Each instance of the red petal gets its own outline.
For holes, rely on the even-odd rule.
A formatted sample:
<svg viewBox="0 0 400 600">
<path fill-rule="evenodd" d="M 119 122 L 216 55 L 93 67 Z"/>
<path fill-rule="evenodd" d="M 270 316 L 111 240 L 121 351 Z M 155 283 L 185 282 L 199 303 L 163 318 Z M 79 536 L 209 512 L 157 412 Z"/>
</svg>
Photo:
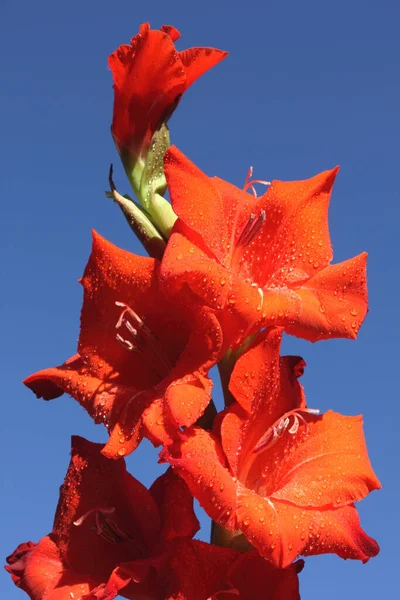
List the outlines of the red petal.
<svg viewBox="0 0 400 600">
<path fill-rule="evenodd" d="M 51 537 L 45 536 L 37 545 L 30 542 L 19 545 L 12 555 L 7 558 L 8 565 L 5 569 L 11 574 L 14 584 L 27 593 L 32 600 L 70 600 L 75 593 L 77 598 L 83 593 L 87 593 L 96 583 L 87 575 L 81 575 L 70 570 L 64 565 L 60 557 L 58 549 Z"/>
<path fill-rule="evenodd" d="M 193 510 L 193 498 L 185 482 L 169 469 L 154 482 L 149 490 L 158 505 L 163 525 L 161 530 L 160 537 L 166 540 L 170 540 L 179 537 L 193 537 L 200 527 L 200 525 Z"/>
<path fill-rule="evenodd" d="M 67 386 L 69 382 L 68 377 L 80 372 L 83 367 L 83 362 L 77 353 L 69 359 L 62 365 L 58 367 L 42 370 L 34 373 L 23 380 L 23 383 L 34 392 L 37 398 L 42 398 L 47 401 L 60 397 L 67 390 Z"/>
<path fill-rule="evenodd" d="M 80 403 L 97 423 L 105 423 L 107 427 L 113 428 L 119 417 L 121 410 L 134 394 L 136 388 L 119 385 L 114 380 L 104 381 L 100 378 L 91 376 L 88 372 L 88 368 L 83 362 L 79 355 L 75 355 L 60 366 L 42 370 L 31 375 L 24 380 L 24 384 L 32 390 L 38 397 L 42 397 L 46 400 L 57 398 L 66 392 Z M 137 444 L 140 440 L 140 429 L 137 429 Z M 132 420 L 131 425 L 132 429 L 138 421 L 138 415 L 136 421 Z M 140 409 L 139 417 L 142 411 Z"/>
<path fill-rule="evenodd" d="M 159 29 L 162 31 L 166 33 L 170 37 L 173 42 L 177 41 L 181 36 L 180 32 L 174 26 L 168 25 L 164 25 Z"/>
<path fill-rule="evenodd" d="M 229 274 L 226 269 L 203 251 L 178 230 L 178 225 L 181 230 L 185 228 L 178 223 L 174 229 L 164 254 L 160 274 L 165 288 L 169 294 L 176 296 L 177 292 L 182 296 L 181 288 L 186 283 L 195 296 L 192 302 L 201 299 L 201 303 L 216 309 L 222 309 L 225 305 L 229 291 Z M 181 304 L 185 301 L 181 299 Z"/>
<path fill-rule="evenodd" d="M 138 422 L 143 416 L 144 433 L 155 445 L 169 443 L 176 437 L 176 429 L 181 426 L 190 426 L 202 415 L 210 400 L 212 385 L 211 379 L 204 375 L 217 361 L 220 355 L 222 340 L 221 328 L 217 319 L 210 311 L 203 309 L 193 316 L 191 325 L 192 329 L 188 342 L 175 366 L 163 381 L 151 391 L 132 396 L 132 402 L 127 402 L 103 452 L 106 456 L 115 458 L 122 454 L 127 454 L 135 449 L 140 438 L 136 430 L 132 430 L 132 425 Z"/>
<path fill-rule="evenodd" d="M 175 368 L 171 372 L 169 378 L 170 384 L 165 395 L 165 400 L 168 405 L 168 409 L 174 421 L 180 426 L 190 426 L 203 414 L 211 398 L 212 381 L 208 376 L 208 372 L 217 362 L 220 357 L 223 339 L 220 325 L 214 314 L 206 309 L 201 309 L 193 319 L 191 332 L 188 343 Z"/>
<path fill-rule="evenodd" d="M 304 402 L 302 388 L 293 372 L 294 362 L 288 357 L 280 358 L 279 353 L 283 330 L 276 328 L 271 330 L 265 330 L 256 337 L 251 347 L 240 357 L 236 363 L 230 379 L 229 389 L 240 404 L 248 413 L 242 420 L 242 426 L 239 456 L 239 478 L 242 479 L 240 471 L 242 467 L 249 473 L 250 461 L 256 461 L 254 468 L 257 472 L 261 470 L 260 461 L 264 461 L 264 455 L 260 459 L 252 454 L 253 449 L 268 429 L 274 425 L 284 414 L 302 406 Z"/>
<path fill-rule="evenodd" d="M 287 323 L 285 327 L 287 332 L 312 341 L 332 337 L 356 338 L 359 329 L 367 313 L 367 307 L 366 266 L 367 254 L 363 253 L 355 257 L 339 264 L 327 267 L 308 280 L 306 284 L 294 290 L 301 301 L 299 314 L 295 323 Z"/>
<path fill-rule="evenodd" d="M 167 150 L 165 157 L 165 172 L 173 209 L 186 226 L 201 236 L 204 243 L 220 262 L 224 263 L 227 256 L 230 239 L 226 221 L 224 217 L 222 201 L 219 192 L 213 185 L 212 180 L 208 177 L 181 153 L 174 145 Z"/>
<path fill-rule="evenodd" d="M 132 48 L 127 52 L 125 47 L 117 49 L 109 58 L 109 66 L 113 73 L 115 94 L 112 132 L 117 143 L 120 148 L 138 153 L 149 148 L 152 137 L 159 125 L 169 116 L 186 87 L 186 76 L 184 68 L 170 36 L 171 31 L 166 32 L 154 30 L 150 30 L 139 34 L 132 41 Z"/>
<path fill-rule="evenodd" d="M 117 567 L 111 574 L 107 584 L 102 584 L 93 589 L 86 595 L 80 596 L 78 600 L 112 600 L 117 597 L 121 590 L 125 588 L 131 582 L 131 577 L 122 571 L 124 570 Z M 125 596 L 125 589 L 123 594 Z"/>
<path fill-rule="evenodd" d="M 277 499 L 304 507 L 337 508 L 350 504 L 365 497 L 368 493 L 381 487 L 369 461 L 362 426 L 362 417 L 347 417 L 330 411 L 321 417 L 306 417 L 309 422 L 309 434 L 299 432 L 293 435 L 287 434 L 268 452 L 268 462 L 272 467 L 269 471 L 268 493 L 272 499 Z"/>
<path fill-rule="evenodd" d="M 143 423 L 144 416 L 151 406 L 154 398 L 154 392 L 151 390 L 131 394 L 129 398 L 125 396 L 121 411 L 118 413 L 118 418 L 113 428 L 110 428 L 110 436 L 102 451 L 103 455 L 111 459 L 118 459 L 123 456 L 127 456 L 136 449 L 145 434 Z"/>
<path fill-rule="evenodd" d="M 127 473 L 124 460 L 110 461 L 101 454 L 101 445 L 92 443 L 78 437 L 73 437 L 71 462 L 61 492 L 54 523 L 53 534 L 61 555 L 69 566 L 78 572 L 88 573 L 100 583 L 106 582 L 113 569 L 121 562 L 141 557 L 156 539 L 160 526 L 158 509 L 151 495 L 143 485 Z M 89 512 L 95 509 L 114 509 L 111 518 L 118 528 L 130 540 L 111 544 L 90 529 L 95 522 L 95 515 Z M 73 524 L 88 513 L 89 514 L 79 526 Z M 82 554 L 82 548 L 88 549 Z"/>
<path fill-rule="evenodd" d="M 182 441 L 169 447 L 164 447 L 160 455 L 161 462 L 169 462 L 176 473 L 184 479 L 194 497 L 195 496 L 211 518 L 231 529 L 234 528 L 235 518 L 235 507 L 236 485 L 225 466 L 225 458 L 221 449 L 214 436 L 199 428 L 192 428 L 185 431 Z"/>
<path fill-rule="evenodd" d="M 233 275 L 204 250 L 199 247 L 204 245 L 201 240 L 191 241 L 190 236 L 195 237 L 186 226 L 179 219 L 175 226 L 164 254 L 160 273 L 163 286 L 167 293 L 178 300 L 180 305 L 198 303 L 212 308 L 218 311 L 217 315 L 224 333 L 224 348 L 235 347 L 241 344 L 243 340 L 257 329 L 257 322 L 261 327 L 261 299 L 258 290 L 247 282 L 240 279 Z"/>
<path fill-rule="evenodd" d="M 243 423 L 245 416 L 243 409 L 236 404 L 233 404 L 226 413 L 221 422 L 220 435 L 223 449 L 231 470 L 234 476 L 237 476 L 238 470 L 238 464 L 243 436 Z"/>
<path fill-rule="evenodd" d="M 228 54 L 228 52 L 212 48 L 194 47 L 178 53 L 185 68 L 186 74 L 186 89 L 196 81 L 200 76 L 223 60 Z"/>
<path fill-rule="evenodd" d="M 219 547 L 196 540 L 181 539 L 176 541 L 174 549 L 164 574 L 166 582 L 167 600 L 205 600 L 224 587 L 227 570 L 237 557 L 238 553 L 231 549 Z"/>
<path fill-rule="evenodd" d="M 253 600 L 267 597 L 270 600 L 300 600 L 298 574 L 303 565 L 303 560 L 284 569 L 278 569 L 259 556 L 257 552 L 251 551 L 241 555 L 228 571 L 227 578 L 232 587 L 238 590 L 240 600 Z"/>
<path fill-rule="evenodd" d="M 144 435 L 151 441 L 154 446 L 158 446 L 161 444 L 171 444 L 177 436 L 176 425 L 171 426 L 171 417 L 163 398 L 157 397 L 147 409 L 143 413 L 143 425 Z"/>
<path fill-rule="evenodd" d="M 169 412 L 176 425 L 188 427 L 197 421 L 204 412 L 211 398 L 212 381 L 207 377 L 202 377 L 194 381 L 186 383 L 179 383 L 171 385 L 168 389 L 165 397 L 168 404 Z"/>
<path fill-rule="evenodd" d="M 120 249 L 93 231 L 93 248 L 82 279 L 84 290 L 84 298 L 81 317 L 81 332 L 79 342 L 79 352 L 92 374 L 104 379 L 113 377 L 121 384 L 129 385 L 133 383 L 137 390 L 150 387 L 159 381 L 152 370 L 148 358 L 141 353 L 129 352 L 119 344 L 116 338 L 117 331 L 115 327 L 121 313 L 121 307 L 116 306 L 115 302 L 123 302 L 132 308 L 141 316 L 159 315 L 161 299 L 156 280 L 157 262 L 153 259 L 138 256 Z M 151 328 L 152 324 L 145 323 Z"/>
<path fill-rule="evenodd" d="M 187 344 L 179 358 L 175 368 L 170 373 L 169 378 L 174 385 L 176 384 L 192 382 L 199 376 L 206 376 L 211 368 L 214 366 L 220 357 L 222 344 L 222 331 L 218 320 L 212 311 L 205 309 L 193 310 L 191 318 L 191 329 Z M 204 382 L 205 377 L 202 380 L 205 388 L 208 384 Z"/>
<path fill-rule="evenodd" d="M 270 425 L 275 422 L 278 416 L 282 415 L 287 407 L 277 406 L 269 400 L 279 393 L 280 377 L 280 358 L 279 354 L 282 336 L 282 329 L 275 329 L 269 331 L 265 331 L 258 335 L 255 341 L 249 349 L 241 355 L 235 364 L 229 384 L 229 389 L 241 406 L 249 413 L 259 410 L 262 403 L 262 408 L 273 409 Z"/>
<path fill-rule="evenodd" d="M 290 287 L 298 281 L 307 279 L 319 270 L 328 265 L 332 257 L 328 226 L 328 206 L 333 185 L 338 168 L 321 173 L 307 180 L 289 182 L 273 181 L 266 193 L 260 201 L 260 207 L 266 211 L 266 220 L 259 234 L 245 252 L 246 262 L 253 265 L 253 278 L 261 287 L 286 286 Z M 260 262 L 257 257 L 264 258 Z"/>
<path fill-rule="evenodd" d="M 296 557 L 301 554 L 311 555 L 315 554 L 334 553 L 343 558 L 359 559 L 365 562 L 378 553 L 379 548 L 376 542 L 361 529 L 357 512 L 354 506 L 349 506 L 335 510 L 322 510 L 304 509 L 277 501 L 272 503 L 268 498 L 262 497 L 251 491 L 243 488 L 242 493 L 238 495 L 237 512 L 239 526 L 253 545 L 257 548 L 261 555 L 267 557 L 275 566 L 283 568 L 291 564 Z"/>
<path fill-rule="evenodd" d="M 170 117 L 184 91 L 199 77 L 222 60 L 227 53 L 211 48 L 195 48 L 179 53 L 175 49 L 174 43 L 180 36 L 179 31 L 171 26 L 162 26 L 160 31 L 150 29 L 147 23 L 140 27 L 140 33 L 131 40 L 131 46 L 122 45 L 108 58 L 114 81 L 114 107 L 112 132 L 120 150 L 127 150 L 138 154 L 148 150 L 153 136 L 158 127 Z"/>
</svg>

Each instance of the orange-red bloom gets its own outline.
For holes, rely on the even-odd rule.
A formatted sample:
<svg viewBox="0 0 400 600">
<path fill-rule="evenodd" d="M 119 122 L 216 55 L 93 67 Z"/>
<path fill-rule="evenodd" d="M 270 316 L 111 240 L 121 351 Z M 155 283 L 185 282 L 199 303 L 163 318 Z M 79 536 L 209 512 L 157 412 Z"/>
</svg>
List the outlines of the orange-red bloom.
<svg viewBox="0 0 400 600">
<path fill-rule="evenodd" d="M 170 117 L 184 92 L 205 72 L 220 62 L 228 53 L 216 49 L 199 47 L 177 52 L 174 43 L 181 35 L 173 26 L 164 26 L 159 30 L 151 30 L 148 22 L 140 26 L 140 32 L 127 44 L 122 45 L 108 58 L 114 81 L 114 110 L 112 126 L 112 133 L 120 153 L 134 154 L 137 158 L 146 153 L 156 130 Z"/>
<path fill-rule="evenodd" d="M 212 519 L 237 534 L 242 532 L 255 547 L 276 566 L 285 567 L 301 554 L 335 553 L 344 558 L 367 560 L 378 552 L 378 544 L 361 529 L 354 502 L 380 486 L 369 462 L 362 430 L 361 417 L 344 417 L 331 411 L 319 417 L 306 407 L 302 388 L 297 380 L 305 363 L 294 357 L 279 358 L 281 330 L 261 333 L 256 342 L 237 362 L 231 378 L 230 389 L 238 403 L 233 405 L 221 416 L 216 436 L 197 428 L 187 429 L 180 442 L 162 451 L 162 455 L 185 480 Z"/>
<path fill-rule="evenodd" d="M 159 263 L 154 259 L 137 256 L 118 248 L 95 233 L 92 252 L 82 280 L 84 293 L 78 354 L 60 366 L 43 370 L 28 377 L 24 383 L 40 397 L 49 400 L 67 392 L 77 400 L 97 422 L 104 422 L 110 432 L 110 438 L 102 453 L 116 459 L 134 450 L 144 435 L 155 444 L 171 440 L 179 427 L 193 424 L 203 413 L 209 401 L 212 384 L 207 373 L 219 358 L 222 340 L 219 322 L 209 309 L 198 311 L 188 306 L 184 308 L 167 299 L 159 288 L 158 277 Z"/>
<path fill-rule="evenodd" d="M 177 550 L 173 544 L 179 538 L 191 538 L 198 528 L 198 522 L 193 512 L 192 498 L 184 482 L 169 471 L 160 477 L 149 491 L 127 472 L 124 461 L 111 461 L 100 454 L 101 445 L 88 442 L 82 438 L 75 437 L 72 441 L 72 456 L 69 468 L 61 491 L 52 532 L 35 544 L 31 542 L 21 544 L 7 560 L 9 564 L 7 568 L 17 586 L 26 591 L 32 600 L 70 600 L 88 597 L 103 599 L 114 598 L 119 592 L 129 598 L 148 597 L 163 598 L 163 582 L 151 576 L 169 560 Z M 122 567 L 125 562 L 129 562 L 129 573 Z"/>
<path fill-rule="evenodd" d="M 183 294 L 186 285 L 190 287 L 192 298 L 217 310 L 223 326 L 226 344 L 237 345 L 248 335 L 267 325 L 282 325 L 287 332 L 313 341 L 331 337 L 355 338 L 367 310 L 366 272 L 366 253 L 336 265 L 330 265 L 332 256 L 327 217 L 329 200 L 337 169 L 324 172 L 308 180 L 293 182 L 273 181 L 265 194 L 258 198 L 218 178 L 208 178 L 174 146 L 166 152 L 165 170 L 173 208 L 179 218 L 175 225 L 163 259 L 161 273 L 169 292 Z"/>
<path fill-rule="evenodd" d="M 244 558 L 235 550 L 215 546 L 191 539 L 199 525 L 193 511 L 193 499 L 185 483 L 170 470 L 156 480 L 149 491 L 127 472 L 124 461 L 111 461 L 100 454 L 101 446 L 75 436 L 72 441 L 72 458 L 60 495 L 52 532 L 35 544 L 31 542 L 20 544 L 8 559 L 8 570 L 15 584 L 27 593 L 32 600 L 113 600 L 118 594 L 133 600 L 205 600 L 209 599 L 222 600 L 238 597 L 244 600 L 264 596 L 270 600 L 299 600 L 297 574 L 302 564 L 278 571 L 252 551 Z M 251 582 L 246 580 L 251 571 Z"/>
</svg>

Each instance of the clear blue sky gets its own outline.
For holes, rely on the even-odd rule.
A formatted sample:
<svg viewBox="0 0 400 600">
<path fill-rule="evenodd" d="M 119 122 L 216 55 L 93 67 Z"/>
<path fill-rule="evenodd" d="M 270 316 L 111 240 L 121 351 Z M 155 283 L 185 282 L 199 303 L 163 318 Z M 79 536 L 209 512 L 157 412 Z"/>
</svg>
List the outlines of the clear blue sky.
<svg viewBox="0 0 400 600">
<path fill-rule="evenodd" d="M 3 369 L 2 380 L 1 556 L 7 556 L 20 541 L 37 540 L 50 531 L 58 493 L 69 459 L 70 434 L 78 434 L 100 442 L 107 438 L 102 426 L 94 426 L 84 411 L 66 396 L 49 403 L 38 400 L 19 381 L 37 369 L 60 363 L 76 351 L 82 288 L 77 283 L 90 251 L 91 227 L 126 249 L 140 251 L 116 206 L 104 197 L 109 163 L 118 161 L 109 132 L 112 107 L 111 75 L 107 68 L 107 55 L 137 32 L 140 23 L 149 20 L 154 27 L 171 23 L 181 30 L 180 50 L 193 45 L 212 45 L 229 51 L 231 56 L 191 87 L 170 123 L 173 142 L 204 170 L 242 185 L 250 164 L 257 178 L 302 179 L 340 163 L 329 216 L 336 262 L 369 250 L 370 312 L 356 342 L 338 340 L 312 344 L 286 337 L 284 351 L 303 355 L 308 364 L 304 382 L 310 406 L 352 414 L 363 413 L 370 457 L 384 487 L 358 505 L 364 529 L 381 543 L 381 555 L 364 565 L 327 556 L 308 558 L 300 580 L 303 600 L 394 597 L 399 556 L 399 395 L 398 391 L 399 291 L 400 202 L 398 181 L 400 84 L 398 66 L 400 5 L 394 0 L 281 1 L 221 0 L 154 2 L 87 0 L 63 2 L 2 0 L 0 28 L 2 94 L 0 99 L 2 192 L 1 247 Z M 149 485 L 162 468 L 155 465 L 157 452 L 145 444 L 127 461 L 133 474 Z M 1 573 L 1 598 L 21 600 L 24 594 L 12 586 L 8 575 Z M 121 191 L 129 191 L 120 166 L 116 167 L 116 183 Z"/>
</svg>

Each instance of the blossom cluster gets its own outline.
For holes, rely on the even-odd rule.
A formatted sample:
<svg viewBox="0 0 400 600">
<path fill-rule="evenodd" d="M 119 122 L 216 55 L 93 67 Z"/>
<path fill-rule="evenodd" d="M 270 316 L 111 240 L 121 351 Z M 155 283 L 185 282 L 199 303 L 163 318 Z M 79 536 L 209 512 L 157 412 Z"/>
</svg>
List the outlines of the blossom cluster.
<svg viewBox="0 0 400 600">
<path fill-rule="evenodd" d="M 314 341 L 333 338 L 355 338 L 367 312 L 366 253 L 334 265 L 328 227 L 328 207 L 337 169 L 328 170 L 303 181 L 254 181 L 250 168 L 242 190 L 217 177 L 208 177 L 175 146 L 171 146 L 167 123 L 185 91 L 195 80 L 226 57 L 226 51 L 198 47 L 178 52 L 174 46 L 180 34 L 170 25 L 154 31 L 146 22 L 130 43 L 119 47 L 108 59 L 114 80 L 113 138 L 136 199 L 118 193 L 110 172 L 110 194 L 150 256 L 144 257 L 118 248 L 95 232 L 91 254 L 82 278 L 83 302 L 78 352 L 63 364 L 33 373 L 23 382 L 39 397 L 50 400 L 67 393 L 80 403 L 96 423 L 105 424 L 109 440 L 103 445 L 72 436 L 71 461 L 61 490 L 52 531 L 38 542 L 21 543 L 7 559 L 12 580 L 34 600 L 111 600 L 119 594 L 127 598 L 163 600 L 300 599 L 298 575 L 305 563 L 301 556 L 330 553 L 367 562 L 380 548 L 361 528 L 355 503 L 380 486 L 368 459 L 361 419 L 308 407 L 300 378 L 307 363 L 300 357 L 279 355 L 283 333 Z M 160 448 L 159 460 L 169 467 L 148 489 L 127 472 L 124 457 L 135 451 L 144 437 Z M 193 539 L 200 526 L 192 508 L 195 497 L 212 521 L 211 543 Z M 226 404 L 218 413 L 213 402 L 210 369 L 218 365 Z M 260 183 L 267 191 L 257 196 Z"/>
</svg>

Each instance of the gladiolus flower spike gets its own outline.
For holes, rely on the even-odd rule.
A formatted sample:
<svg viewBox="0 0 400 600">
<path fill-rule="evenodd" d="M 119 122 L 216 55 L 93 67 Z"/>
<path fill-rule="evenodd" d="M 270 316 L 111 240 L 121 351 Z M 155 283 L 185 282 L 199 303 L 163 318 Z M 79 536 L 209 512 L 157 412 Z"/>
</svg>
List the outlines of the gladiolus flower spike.
<svg viewBox="0 0 400 600">
<path fill-rule="evenodd" d="M 45 368 L 27 377 L 23 383 L 39 397 L 49 401 L 66 393 L 76 400 L 95 422 L 107 427 L 106 444 L 96 444 L 77 436 L 72 436 L 71 460 L 60 494 L 52 530 L 37 542 L 21 542 L 8 558 L 6 568 L 14 584 L 34 600 L 112 600 L 118 596 L 134 600 L 300 600 L 299 576 L 307 556 L 330 553 L 365 563 L 379 552 L 379 544 L 362 529 L 355 504 L 381 486 L 369 461 L 361 416 L 345 416 L 331 410 L 321 414 L 318 406 L 308 406 L 300 379 L 307 364 L 302 357 L 280 355 L 282 336 L 287 333 L 314 342 L 331 338 L 355 338 L 367 312 L 366 253 L 334 265 L 328 225 L 328 209 L 337 167 L 301 181 L 256 180 L 250 167 L 241 190 L 220 178 L 207 176 L 170 141 L 168 122 L 185 91 L 204 73 L 225 58 L 227 52 L 202 46 L 179 52 L 174 45 L 181 34 L 171 25 L 154 31 L 146 22 L 128 44 L 122 44 L 108 59 L 114 82 L 113 138 L 137 200 L 118 192 L 110 168 L 108 195 L 119 207 L 149 257 L 121 249 L 94 231 L 92 251 L 82 277 L 83 301 L 77 353 L 59 366 Z M 167 468 L 148 489 L 127 471 L 124 457 L 135 451 L 144 437 L 159 449 L 159 463 Z M 193 538 L 200 527 L 192 506 L 196 499 L 212 521 L 210 544 Z M 219 367 L 225 408 L 218 412 L 213 399 L 213 367 Z"/>
</svg>

